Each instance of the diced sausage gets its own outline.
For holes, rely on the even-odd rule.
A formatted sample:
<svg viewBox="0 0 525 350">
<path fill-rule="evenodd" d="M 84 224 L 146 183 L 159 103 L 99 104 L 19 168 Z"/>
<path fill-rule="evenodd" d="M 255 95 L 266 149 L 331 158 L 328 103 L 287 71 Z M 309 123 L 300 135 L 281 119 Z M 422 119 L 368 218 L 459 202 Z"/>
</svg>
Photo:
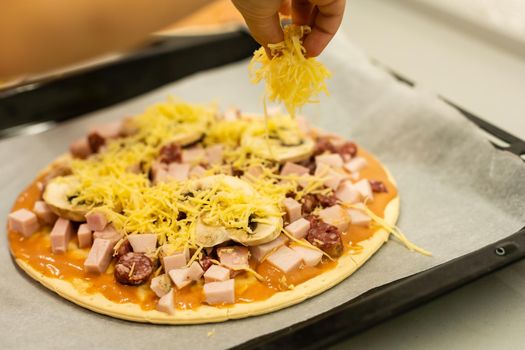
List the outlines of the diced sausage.
<svg viewBox="0 0 525 350">
<path fill-rule="evenodd" d="M 172 288 L 168 293 L 162 296 L 157 303 L 156 309 L 161 312 L 162 312 L 166 313 L 170 315 L 174 314 L 176 310 L 175 305 L 173 292 Z"/>
<path fill-rule="evenodd" d="M 310 222 L 303 218 L 301 218 L 297 220 L 290 224 L 285 227 L 286 231 L 290 233 L 293 236 L 298 239 L 301 239 L 305 237 L 310 227 Z"/>
<path fill-rule="evenodd" d="M 331 142 L 329 137 L 319 137 L 316 141 L 316 142 L 313 153 L 314 156 L 322 154 L 326 152 L 331 153 L 336 153 L 337 151 L 336 147 Z"/>
<path fill-rule="evenodd" d="M 150 233 L 148 234 L 131 234 L 127 236 L 127 238 L 132 247 L 134 252 L 141 253 L 149 253 L 155 251 L 157 242 L 157 235 Z"/>
<path fill-rule="evenodd" d="M 52 224 L 57 220 L 57 216 L 49 207 L 44 201 L 36 201 L 33 207 L 33 211 L 39 219 L 43 222 L 47 224 Z"/>
<path fill-rule="evenodd" d="M 78 229 L 77 231 L 77 235 L 78 243 L 79 248 L 87 248 L 91 246 L 93 238 L 93 233 L 89 228 L 87 224 L 81 224 Z"/>
<path fill-rule="evenodd" d="M 206 271 L 213 265 L 212 258 L 209 256 L 205 256 L 200 260 L 200 264 L 203 270 Z"/>
<path fill-rule="evenodd" d="M 274 251 L 288 242 L 288 238 L 283 235 L 277 236 L 277 238 L 270 242 L 250 247 L 250 252 L 257 262 L 262 262 L 268 254 Z"/>
<path fill-rule="evenodd" d="M 343 245 L 340 233 L 337 227 L 328 224 L 324 222 L 316 216 L 310 216 L 306 219 L 309 219 L 311 226 L 306 237 L 307 240 L 313 245 L 319 248 L 324 251 L 328 254 L 333 257 L 337 257 L 341 255 L 343 251 Z"/>
<path fill-rule="evenodd" d="M 330 167 L 337 168 L 341 168 L 343 165 L 343 160 L 341 156 L 339 154 L 335 153 L 336 154 L 323 154 L 315 157 L 316 165 L 318 167 L 322 164 Z"/>
<path fill-rule="evenodd" d="M 109 239 L 95 238 L 93 244 L 87 257 L 84 263 L 84 268 L 86 272 L 95 273 L 101 273 L 105 272 L 111 260 L 113 251 L 116 241 Z"/>
<path fill-rule="evenodd" d="M 205 158 L 206 154 L 205 150 L 199 147 L 192 147 L 194 148 L 184 149 L 182 152 L 182 162 L 185 163 L 194 164 L 198 164 L 206 160 Z"/>
<path fill-rule="evenodd" d="M 191 283 L 192 281 L 189 275 L 189 268 L 176 268 L 171 270 L 170 270 L 168 274 L 175 285 L 177 289 L 181 289 L 185 287 Z"/>
<path fill-rule="evenodd" d="M 203 276 L 204 272 L 204 271 L 201 265 L 196 261 L 195 261 L 189 266 L 188 270 L 188 274 L 191 280 L 196 281 L 200 279 Z"/>
<path fill-rule="evenodd" d="M 158 276 L 151 279 L 150 285 L 150 289 L 160 298 L 169 293 L 171 289 L 171 281 L 168 275 L 166 274 L 162 274 Z"/>
<path fill-rule="evenodd" d="M 350 218 L 351 224 L 354 225 L 367 227 L 371 224 L 371 219 L 369 215 L 368 215 L 362 211 L 357 209 L 347 209 L 347 212 Z"/>
<path fill-rule="evenodd" d="M 149 257 L 141 253 L 130 252 L 120 257 L 115 265 L 114 275 L 117 282 L 127 285 L 139 285 L 145 282 L 149 278 L 153 271 L 153 263 Z"/>
<path fill-rule="evenodd" d="M 299 203 L 295 200 L 291 198 L 285 198 L 282 203 L 286 211 L 287 217 L 288 222 L 292 222 L 297 220 L 302 217 L 301 216 L 301 204 Z"/>
<path fill-rule="evenodd" d="M 83 137 L 81 138 L 76 140 L 70 145 L 69 149 L 71 154 L 74 158 L 85 159 L 90 156 L 92 152 L 90 144 L 87 137 Z"/>
<path fill-rule="evenodd" d="M 358 172 L 367 166 L 367 161 L 365 158 L 361 157 L 356 157 L 351 159 L 351 160 L 344 164 L 344 169 L 350 172 L 350 173 L 354 173 Z"/>
<path fill-rule="evenodd" d="M 222 247 L 217 249 L 217 254 L 219 258 L 221 264 L 229 268 L 234 269 L 240 269 L 244 268 L 249 267 L 249 252 L 248 248 L 239 246 L 232 246 L 228 247 Z"/>
<path fill-rule="evenodd" d="M 159 162 L 167 164 L 175 162 L 181 162 L 182 160 L 182 149 L 179 144 L 172 143 L 168 143 L 170 144 L 165 145 L 160 149 L 159 154 Z"/>
<path fill-rule="evenodd" d="M 211 305 L 224 304 L 231 304 L 235 302 L 235 283 L 233 279 L 228 280 L 219 282 L 212 282 L 204 284 L 204 293 L 206 302 Z"/>
<path fill-rule="evenodd" d="M 176 252 L 173 254 L 166 256 L 165 255 L 162 259 L 163 266 L 166 273 L 167 273 L 172 269 L 185 267 L 189 259 L 189 249 L 187 248 L 182 251 Z"/>
<path fill-rule="evenodd" d="M 281 170 L 280 175 L 284 176 L 291 175 L 295 175 L 299 176 L 304 175 L 309 173 L 309 169 L 306 167 L 297 164 L 292 162 L 286 162 L 284 166 L 283 166 Z"/>
<path fill-rule="evenodd" d="M 317 250 L 298 245 L 296 245 L 289 247 L 293 250 L 299 254 L 304 262 L 306 266 L 315 266 L 319 264 L 322 258 L 323 254 L 323 253 Z"/>
<path fill-rule="evenodd" d="M 344 203 L 353 204 L 359 202 L 361 198 L 361 194 L 359 192 L 353 185 L 350 181 L 344 181 L 339 187 L 335 193 L 335 195 L 340 201 Z"/>
<path fill-rule="evenodd" d="M 302 262 L 302 259 L 300 254 L 286 246 L 282 246 L 274 252 L 268 255 L 266 260 L 279 269 L 285 273 L 288 273 L 295 270 L 299 268 Z"/>
<path fill-rule="evenodd" d="M 224 281 L 230 278 L 230 270 L 224 267 L 217 265 L 211 265 L 204 274 L 204 278 L 206 283 L 216 281 Z"/>
<path fill-rule="evenodd" d="M 302 203 L 302 210 L 304 215 L 310 214 L 312 212 L 318 207 L 324 208 L 332 206 L 337 203 L 337 197 L 332 193 L 327 195 L 319 194 L 309 194 L 303 197 Z"/>
<path fill-rule="evenodd" d="M 363 199 L 367 198 L 371 200 L 373 199 L 373 194 L 371 186 L 368 180 L 366 179 L 362 179 L 355 183 L 354 182 L 354 187 L 361 195 Z"/>
<path fill-rule="evenodd" d="M 168 168 L 168 176 L 169 178 L 174 180 L 179 181 L 187 180 L 188 178 L 191 165 L 186 163 L 171 163 Z"/>
<path fill-rule="evenodd" d="M 108 221 L 104 213 L 103 213 L 99 211 L 92 211 L 88 213 L 87 213 L 85 217 L 87 222 L 87 224 L 90 230 L 95 231 L 100 231 L 104 230 L 108 223 Z"/>
<path fill-rule="evenodd" d="M 219 144 L 218 144 L 207 147 L 205 151 L 206 151 L 207 160 L 210 165 L 219 165 L 222 163 L 223 159 L 223 145 Z"/>
<path fill-rule="evenodd" d="M 66 219 L 59 218 L 55 223 L 51 232 L 50 235 L 51 248 L 53 253 L 57 254 L 66 252 L 68 243 L 71 237 L 73 231 L 71 221 Z"/>
<path fill-rule="evenodd" d="M 382 181 L 376 180 L 369 180 L 369 182 L 371 186 L 372 192 L 379 193 L 387 193 L 388 191 L 387 187 L 385 185 Z"/>
<path fill-rule="evenodd" d="M 21 233 L 23 236 L 28 237 L 38 230 L 40 226 L 38 220 L 37 216 L 32 212 L 24 208 L 13 212 L 8 215 L 8 225 L 11 230 L 17 232 Z"/>
</svg>

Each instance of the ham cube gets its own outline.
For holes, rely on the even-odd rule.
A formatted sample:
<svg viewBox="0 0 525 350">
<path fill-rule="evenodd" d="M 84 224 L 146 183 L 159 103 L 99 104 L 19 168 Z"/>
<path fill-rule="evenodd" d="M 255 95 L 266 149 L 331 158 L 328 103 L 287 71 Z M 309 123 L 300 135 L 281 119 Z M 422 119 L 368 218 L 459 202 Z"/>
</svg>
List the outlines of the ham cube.
<svg viewBox="0 0 525 350">
<path fill-rule="evenodd" d="M 292 162 L 286 162 L 282 169 L 281 170 L 280 175 L 284 176 L 291 175 L 295 175 L 299 176 L 304 175 L 309 173 L 309 169 L 300 165 L 296 164 Z"/>
<path fill-rule="evenodd" d="M 74 141 L 70 146 L 69 149 L 71 154 L 74 158 L 85 159 L 91 155 L 92 151 L 89 143 L 87 137 L 83 137 Z"/>
<path fill-rule="evenodd" d="M 333 154 L 326 154 L 320 155 L 315 157 L 316 167 L 318 167 L 322 164 L 333 168 L 341 168 L 343 165 L 343 160 L 342 158 L 339 154 L 335 153 Z"/>
<path fill-rule="evenodd" d="M 335 205 L 324 209 L 319 212 L 319 217 L 326 223 L 334 226 L 338 228 L 340 232 L 344 233 L 348 228 L 350 221 L 349 217 L 346 211 L 339 205 Z"/>
<path fill-rule="evenodd" d="M 310 126 L 308 122 L 304 116 L 296 116 L 295 120 L 296 119 L 299 130 L 301 130 L 304 134 L 308 134 L 310 131 Z"/>
<path fill-rule="evenodd" d="M 362 211 L 357 209 L 347 209 L 347 212 L 350 218 L 351 224 L 354 225 L 360 226 L 367 227 L 371 224 L 371 219 L 369 215 Z"/>
<path fill-rule="evenodd" d="M 204 278 L 206 283 L 210 282 L 219 281 L 224 281 L 229 279 L 230 277 L 230 270 L 224 267 L 217 265 L 213 265 L 208 268 L 204 274 Z"/>
<path fill-rule="evenodd" d="M 231 269 L 236 270 L 250 267 L 249 266 L 249 252 L 248 248 L 239 246 L 233 246 L 229 247 L 222 247 L 217 249 L 217 253 L 221 264 Z"/>
<path fill-rule="evenodd" d="M 113 253 L 113 248 L 116 243 L 114 240 L 99 238 L 95 238 L 95 239 L 88 255 L 84 263 L 84 268 L 86 272 L 99 274 L 105 272 L 111 261 Z"/>
<path fill-rule="evenodd" d="M 66 252 L 68 243 L 71 237 L 73 231 L 71 222 L 67 219 L 59 218 L 56 222 L 50 234 L 51 248 L 53 253 L 57 254 Z"/>
<path fill-rule="evenodd" d="M 286 231 L 290 233 L 293 236 L 298 239 L 302 239 L 303 238 L 307 235 L 308 231 L 310 228 L 310 222 L 304 218 L 300 218 L 285 227 Z"/>
<path fill-rule="evenodd" d="M 225 121 L 234 121 L 240 118 L 241 116 L 241 112 L 239 109 L 235 108 L 229 108 L 224 112 L 223 119 Z"/>
<path fill-rule="evenodd" d="M 157 235 L 152 233 L 147 234 L 132 234 L 127 236 L 128 240 L 132 247 L 134 252 L 141 253 L 147 253 L 155 251 L 157 242 Z"/>
<path fill-rule="evenodd" d="M 301 218 L 302 214 L 302 207 L 300 203 L 295 200 L 291 198 L 285 198 L 282 203 L 286 211 L 287 217 L 288 222 L 293 222 Z"/>
<path fill-rule="evenodd" d="M 161 297 L 157 303 L 156 310 L 167 314 L 172 315 L 174 314 L 176 309 L 175 306 L 173 290 L 172 288 L 170 291 Z"/>
<path fill-rule="evenodd" d="M 345 182 L 341 183 L 339 187 L 335 193 L 335 195 L 340 201 L 344 203 L 353 204 L 359 202 L 361 198 L 361 195 L 359 191 L 354 187 L 352 183 L 348 181 L 343 181 Z"/>
<path fill-rule="evenodd" d="M 20 233 L 25 237 L 29 237 L 38 230 L 40 226 L 38 220 L 37 216 L 32 212 L 26 209 L 20 209 L 13 212 L 8 215 L 8 225 L 10 230 Z"/>
<path fill-rule="evenodd" d="M 104 213 L 95 211 L 91 211 L 85 216 L 89 229 L 93 231 L 100 231 L 104 230 L 108 223 L 107 219 Z"/>
<path fill-rule="evenodd" d="M 44 201 L 36 201 L 34 205 L 33 210 L 34 214 L 43 222 L 47 224 L 52 224 L 56 221 L 57 217 L 57 216 L 49 207 Z"/>
<path fill-rule="evenodd" d="M 156 162 L 152 164 L 151 168 L 151 172 L 153 183 L 156 184 L 163 182 L 166 182 L 168 179 L 168 165 L 164 163 Z"/>
<path fill-rule="evenodd" d="M 308 266 L 312 267 L 318 265 L 322 258 L 323 254 L 323 253 L 317 250 L 309 248 L 302 246 L 296 245 L 291 247 L 291 249 L 298 253 L 300 255 L 306 266 Z"/>
<path fill-rule="evenodd" d="M 123 128 L 123 121 L 121 120 L 117 120 L 119 121 L 115 121 L 99 125 L 91 129 L 90 133 L 96 133 L 98 134 L 105 139 L 110 139 L 119 137 Z"/>
<path fill-rule="evenodd" d="M 184 149 L 182 152 L 182 161 L 183 163 L 194 164 L 198 164 L 204 161 L 205 161 L 206 154 L 205 150 L 199 147 L 192 147 L 194 148 Z"/>
<path fill-rule="evenodd" d="M 180 181 L 187 180 L 188 178 L 191 165 L 186 163 L 171 163 L 170 165 L 169 163 L 168 174 L 168 178 L 173 180 Z"/>
<path fill-rule="evenodd" d="M 189 178 L 199 178 L 204 177 L 206 173 L 206 169 L 199 165 L 192 167 L 189 173 Z"/>
<path fill-rule="evenodd" d="M 299 268 L 302 262 L 302 258 L 300 254 L 290 248 L 286 246 L 282 246 L 274 252 L 268 255 L 267 261 L 285 273 L 291 272 Z"/>
<path fill-rule="evenodd" d="M 169 271 L 169 275 L 171 279 L 175 285 L 177 289 L 181 289 L 185 287 L 191 283 L 192 281 L 190 278 L 189 273 L 189 269 L 187 268 L 177 268 Z"/>
<path fill-rule="evenodd" d="M 152 279 L 150 285 L 150 289 L 160 298 L 169 293 L 171 289 L 171 281 L 170 277 L 166 274 L 162 274 L 158 276 L 153 278 Z"/>
<path fill-rule="evenodd" d="M 210 165 L 218 165 L 222 164 L 223 158 L 223 145 L 219 144 L 218 144 L 210 146 L 205 149 L 207 160 Z"/>
<path fill-rule="evenodd" d="M 205 300 L 208 304 L 212 305 L 223 304 L 233 304 L 235 301 L 235 284 L 233 279 L 229 279 L 221 282 L 212 282 L 204 284 L 204 290 Z"/>
<path fill-rule="evenodd" d="M 343 174 L 329 167 L 325 164 L 321 163 L 316 169 L 315 176 L 321 177 L 325 179 L 323 183 L 325 186 L 330 188 L 335 191 L 339 187 L 340 183 L 346 179 L 346 175 Z"/>
<path fill-rule="evenodd" d="M 365 158 L 357 156 L 353 158 L 348 162 L 344 164 L 344 169 L 350 172 L 350 173 L 354 173 L 358 172 L 367 166 L 367 161 Z"/>
<path fill-rule="evenodd" d="M 373 194 L 371 186 L 368 180 L 367 179 L 363 179 L 353 184 L 355 188 L 361 195 L 363 199 L 367 198 L 371 200 L 373 199 Z"/>
<path fill-rule="evenodd" d="M 249 175 L 246 177 L 250 178 L 254 178 L 256 179 L 263 175 L 264 171 L 262 167 L 258 165 L 252 165 L 246 170 L 245 175 Z"/>
<path fill-rule="evenodd" d="M 108 225 L 101 231 L 95 231 L 93 234 L 93 239 L 95 239 L 100 238 L 109 240 L 115 244 L 121 239 L 123 235 L 116 230 L 113 226 L 114 225 Z"/>
<path fill-rule="evenodd" d="M 165 272 L 167 273 L 172 269 L 185 267 L 189 259 L 189 249 L 187 248 L 182 251 L 180 251 L 168 256 L 164 256 L 162 260 Z"/>
<path fill-rule="evenodd" d="M 259 263 L 263 261 L 267 255 L 280 247 L 284 245 L 288 242 L 288 238 L 284 235 L 280 235 L 275 239 L 273 241 L 255 246 L 249 248 L 251 254 Z"/>
<path fill-rule="evenodd" d="M 188 274 L 191 280 L 196 281 L 200 279 L 203 276 L 204 272 L 204 271 L 199 262 L 195 261 L 190 265 L 190 266 L 188 269 Z"/>
<path fill-rule="evenodd" d="M 297 182 L 301 187 L 306 188 L 314 179 L 314 177 L 309 174 L 304 174 L 297 179 Z"/>
<path fill-rule="evenodd" d="M 87 224 L 81 224 L 78 229 L 77 234 L 78 244 L 79 248 L 87 248 L 91 246 L 93 237 L 93 233 L 92 232 L 89 228 Z"/>
</svg>

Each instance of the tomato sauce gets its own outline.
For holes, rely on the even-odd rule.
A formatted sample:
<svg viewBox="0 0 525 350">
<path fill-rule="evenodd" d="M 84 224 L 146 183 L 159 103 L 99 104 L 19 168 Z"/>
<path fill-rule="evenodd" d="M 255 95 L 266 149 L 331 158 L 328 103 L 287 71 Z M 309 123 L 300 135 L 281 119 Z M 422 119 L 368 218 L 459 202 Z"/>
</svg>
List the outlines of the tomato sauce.
<svg viewBox="0 0 525 350">
<path fill-rule="evenodd" d="M 8 236 L 11 251 L 13 256 L 24 261 L 37 271 L 48 277 L 70 281 L 77 289 L 89 294 L 99 293 L 108 299 L 116 303 L 135 303 L 145 310 L 154 309 L 158 298 L 149 288 L 149 283 L 141 286 L 128 286 L 117 283 L 113 276 L 113 263 L 104 274 L 94 275 L 84 272 L 83 265 L 89 249 L 79 249 L 75 237 L 71 241 L 65 254 L 55 254 L 51 252 L 49 236 L 50 226 L 45 226 L 27 239 L 17 232 L 9 231 Z M 314 267 L 302 266 L 299 270 L 286 275 L 266 261 L 256 266 L 256 271 L 265 279 L 261 282 L 253 276 L 243 273 L 236 277 L 236 302 L 250 302 L 264 300 L 278 292 L 290 289 L 299 284 L 335 267 L 337 262 L 324 258 L 321 263 Z M 377 215 L 382 216 L 386 205 L 398 194 L 395 186 L 389 181 L 386 173 L 376 159 L 372 157 L 365 151 L 359 149 L 359 155 L 366 158 L 369 165 L 361 171 L 361 178 L 382 181 L 386 186 L 388 193 L 374 193 L 374 200 L 368 203 L 368 207 Z M 203 304 L 204 296 L 201 283 L 197 283 L 175 291 L 174 296 L 177 309 L 194 309 Z M 35 202 L 41 198 L 40 179 L 37 179 L 18 197 L 11 211 L 23 208 L 32 209 Z M 368 228 L 351 225 L 348 231 L 342 236 L 346 252 L 361 241 L 365 240 L 371 236 L 377 228 L 373 226 Z M 252 267 L 256 264 L 252 261 Z"/>
</svg>

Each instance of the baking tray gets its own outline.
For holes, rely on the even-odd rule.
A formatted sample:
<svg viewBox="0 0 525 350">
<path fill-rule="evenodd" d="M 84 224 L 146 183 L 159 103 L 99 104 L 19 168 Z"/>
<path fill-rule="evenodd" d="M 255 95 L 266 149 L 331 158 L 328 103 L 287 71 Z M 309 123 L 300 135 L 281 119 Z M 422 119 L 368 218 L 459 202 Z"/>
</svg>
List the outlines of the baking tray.
<svg viewBox="0 0 525 350">
<path fill-rule="evenodd" d="M 49 127 L 61 121 L 121 102 L 196 72 L 248 58 L 258 46 L 247 33 L 240 31 L 212 37 L 187 38 L 183 37 L 167 38 L 157 41 L 119 61 L 110 63 L 55 80 L 36 82 L 0 92 L 0 137 L 7 137 L 33 130 L 35 125 Z M 331 310 L 308 320 L 255 339 L 243 344 L 237 348 L 266 349 L 296 348 L 307 349 L 324 347 L 420 305 L 491 272 L 517 261 L 525 256 L 525 227 L 518 232 L 502 240 L 466 255 L 425 271 L 371 290 Z M 495 142 L 495 147 L 525 157 L 525 142 L 455 105 L 448 102 L 487 133 L 504 142 L 505 146 Z M 408 79 L 391 72 L 399 81 L 412 85 Z"/>
</svg>

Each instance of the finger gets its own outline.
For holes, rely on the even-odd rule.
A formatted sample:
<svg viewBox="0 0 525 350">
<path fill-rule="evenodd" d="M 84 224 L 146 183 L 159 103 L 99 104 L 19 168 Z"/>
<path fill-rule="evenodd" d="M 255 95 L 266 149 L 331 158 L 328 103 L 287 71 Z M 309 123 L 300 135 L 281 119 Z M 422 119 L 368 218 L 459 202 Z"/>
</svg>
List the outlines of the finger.
<svg viewBox="0 0 525 350">
<path fill-rule="evenodd" d="M 345 4 L 345 0 L 311 0 L 317 7 L 318 12 L 315 19 L 311 33 L 304 39 L 304 46 L 309 57 L 316 57 L 323 51 L 340 27 L 343 17 Z"/>
<path fill-rule="evenodd" d="M 291 13 L 291 0 L 283 0 L 283 1 L 279 10 L 280 13 L 285 16 L 289 16 Z"/>
<path fill-rule="evenodd" d="M 280 23 L 279 15 L 276 7 L 275 12 L 270 11 L 266 14 L 255 13 L 252 8 L 244 8 L 242 3 L 234 2 L 234 4 L 242 15 L 252 35 L 256 41 L 267 49 L 267 45 L 273 43 L 278 43 L 284 40 L 284 35 Z"/>
<path fill-rule="evenodd" d="M 313 7 L 312 3 L 308 0 L 293 0 L 291 7 L 292 18 L 292 22 L 297 25 L 311 25 L 310 20 L 312 12 Z"/>
</svg>

